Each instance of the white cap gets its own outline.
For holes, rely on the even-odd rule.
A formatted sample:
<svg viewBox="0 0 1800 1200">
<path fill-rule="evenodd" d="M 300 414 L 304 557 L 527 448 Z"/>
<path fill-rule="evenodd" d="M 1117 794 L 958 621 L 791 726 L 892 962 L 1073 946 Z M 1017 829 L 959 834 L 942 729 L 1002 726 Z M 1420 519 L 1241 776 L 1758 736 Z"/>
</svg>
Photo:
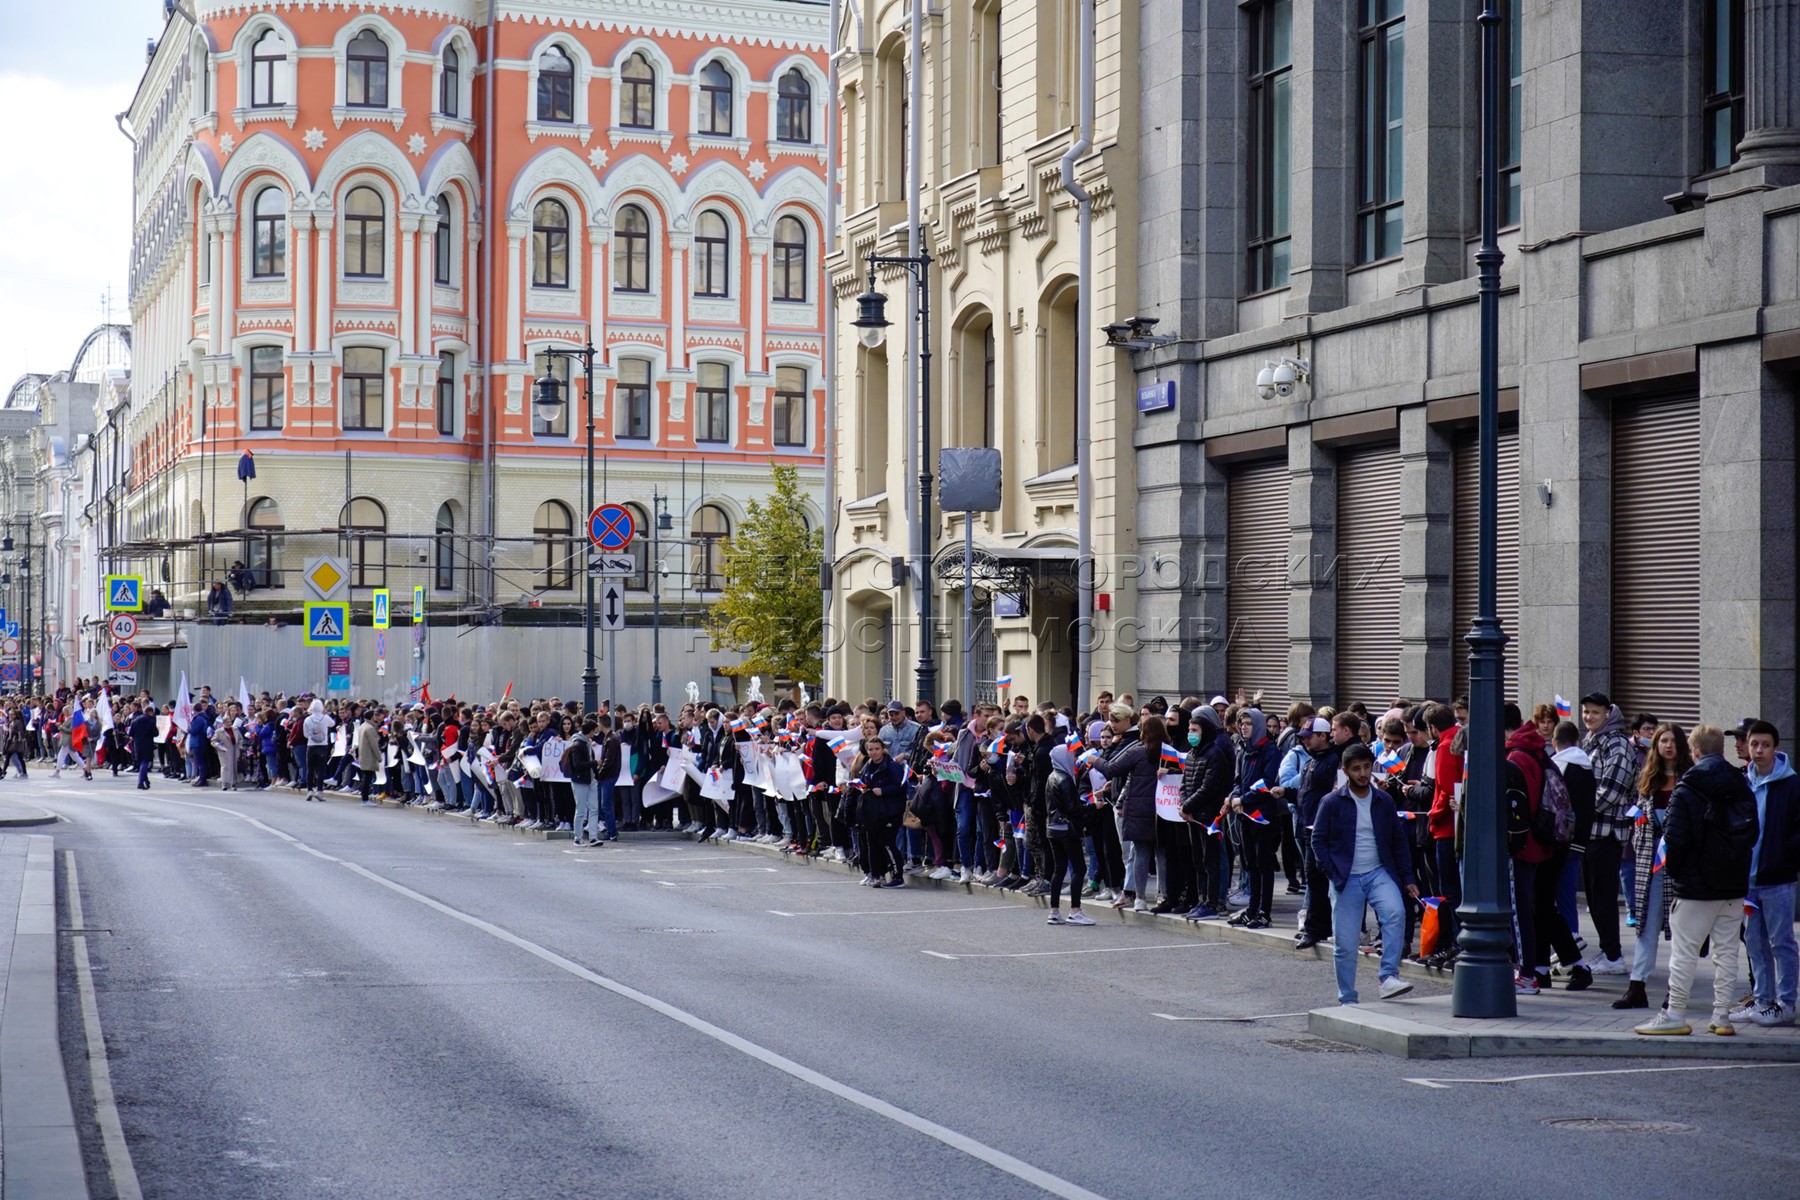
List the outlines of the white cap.
<svg viewBox="0 0 1800 1200">
<path fill-rule="evenodd" d="M 1224 705 L 1228 707 L 1229 703 L 1224 695 L 1215 695 L 1208 703 L 1214 707 Z"/>
<path fill-rule="evenodd" d="M 1308 730 L 1309 733 L 1318 734 L 1329 734 L 1331 731 L 1331 723 L 1327 719 L 1315 717 L 1310 723 Z"/>
</svg>

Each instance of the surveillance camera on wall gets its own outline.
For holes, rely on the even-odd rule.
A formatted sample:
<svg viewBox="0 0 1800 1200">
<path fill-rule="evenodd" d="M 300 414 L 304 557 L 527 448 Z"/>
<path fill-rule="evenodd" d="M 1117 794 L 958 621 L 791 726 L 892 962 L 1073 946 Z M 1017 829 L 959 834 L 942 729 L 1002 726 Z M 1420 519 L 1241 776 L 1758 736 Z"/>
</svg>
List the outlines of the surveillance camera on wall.
<svg viewBox="0 0 1800 1200">
<path fill-rule="evenodd" d="M 1285 359 L 1273 371 L 1273 379 L 1275 395 L 1279 398 L 1290 398 L 1295 391 L 1296 375 L 1294 369 Z"/>
<path fill-rule="evenodd" d="M 1298 384 L 1310 378 L 1310 365 L 1307 359 L 1284 358 L 1280 360 L 1265 362 L 1258 374 L 1256 381 L 1257 394 L 1262 400 L 1289 399 L 1295 395 Z"/>
</svg>

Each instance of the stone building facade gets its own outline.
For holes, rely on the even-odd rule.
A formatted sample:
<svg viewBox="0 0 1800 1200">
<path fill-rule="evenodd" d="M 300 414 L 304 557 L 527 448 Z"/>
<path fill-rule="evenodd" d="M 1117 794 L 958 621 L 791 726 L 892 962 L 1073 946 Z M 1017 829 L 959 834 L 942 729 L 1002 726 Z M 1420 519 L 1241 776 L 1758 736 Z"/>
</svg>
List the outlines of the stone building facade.
<svg viewBox="0 0 1800 1200">
<path fill-rule="evenodd" d="M 1166 563 L 1138 588 L 1139 615 L 1155 634 L 1139 667 L 1139 692 L 1239 689 L 1333 703 L 1450 696 L 1467 686 L 1462 639 L 1473 613 L 1479 67 L 1476 0 L 1207 0 L 1143 6 L 1138 100 L 1146 114 L 1140 183 L 1139 308 L 1180 339 L 1135 356 L 1139 383 L 1174 382 L 1178 404 L 1137 424 L 1137 522 L 1143 559 Z M 1644 0 L 1622 21 L 1619 7 L 1590 0 L 1494 0 L 1502 18 L 1502 510 L 1501 607 L 1508 645 L 1508 695 L 1524 705 L 1606 689 L 1623 707 L 1689 723 L 1765 715 L 1791 729 L 1795 718 L 1795 407 L 1800 341 L 1800 4 L 1792 0 Z M 1294 383 L 1288 396 L 1259 390 L 1259 374 L 1288 360 Z"/>
</svg>

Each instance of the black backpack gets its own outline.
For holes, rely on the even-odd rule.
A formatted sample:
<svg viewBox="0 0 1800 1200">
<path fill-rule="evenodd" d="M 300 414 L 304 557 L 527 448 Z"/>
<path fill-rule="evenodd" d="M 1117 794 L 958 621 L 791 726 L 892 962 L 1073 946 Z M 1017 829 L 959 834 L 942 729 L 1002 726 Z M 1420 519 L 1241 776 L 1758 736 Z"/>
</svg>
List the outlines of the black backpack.
<svg viewBox="0 0 1800 1200">
<path fill-rule="evenodd" d="M 1538 809 L 1533 816 L 1532 831 L 1541 843 L 1550 847 L 1568 845 L 1573 838 L 1576 826 L 1576 814 L 1569 790 L 1559 769 L 1540 751 L 1538 756 L 1543 775 L 1542 792 Z"/>
<path fill-rule="evenodd" d="M 571 782 L 584 785 L 593 782 L 593 761 L 591 745 L 584 737 L 578 737 L 569 741 L 559 761 L 560 769 Z"/>
</svg>

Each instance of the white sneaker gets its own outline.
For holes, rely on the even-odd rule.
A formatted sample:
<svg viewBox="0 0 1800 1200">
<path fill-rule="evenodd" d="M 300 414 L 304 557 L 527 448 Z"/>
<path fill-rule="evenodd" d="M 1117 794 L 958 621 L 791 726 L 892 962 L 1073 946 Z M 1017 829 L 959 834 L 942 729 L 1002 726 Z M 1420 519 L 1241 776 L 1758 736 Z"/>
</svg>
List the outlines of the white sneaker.
<svg viewBox="0 0 1800 1200">
<path fill-rule="evenodd" d="M 959 882 L 966 885 L 974 883 L 974 876 L 971 868 L 965 867 L 960 871 Z"/>
<path fill-rule="evenodd" d="M 1132 911 L 1138 913 L 1150 913 L 1150 907 L 1146 901 L 1140 898 L 1133 903 Z"/>
<path fill-rule="evenodd" d="M 1761 1008 L 1750 1018 L 1757 1026 L 1768 1028 L 1790 1025 L 1795 1022 L 1795 1012 L 1779 1004 Z"/>
<path fill-rule="evenodd" d="M 1238 890 L 1229 894 L 1228 901 L 1229 905 L 1234 908 L 1241 908 L 1248 907 L 1250 902 L 1248 892 L 1243 890 Z"/>
<path fill-rule="evenodd" d="M 1390 976 L 1380 981 L 1379 988 L 1379 994 L 1382 999 L 1392 999 L 1410 992 L 1414 988 L 1412 984 L 1398 977 Z"/>
<path fill-rule="evenodd" d="M 928 877 L 935 880 L 947 880 L 953 878 L 954 872 L 946 865 L 940 866 L 929 872 Z"/>
<path fill-rule="evenodd" d="M 1602 954 L 1597 956 L 1586 964 L 1591 972 L 1596 976 L 1605 975 L 1627 975 L 1628 968 L 1622 958 L 1608 959 Z"/>
<path fill-rule="evenodd" d="M 876 885 L 876 880 L 874 876 L 866 874 L 860 881 L 860 886 L 871 887 Z"/>
<path fill-rule="evenodd" d="M 1740 1006 L 1728 1013 L 1728 1020 L 1735 1024 L 1740 1024 L 1753 1021 L 1762 1008 L 1753 1000 L 1748 1003 Z"/>
<path fill-rule="evenodd" d="M 916 877 L 927 873 L 925 868 L 920 864 L 908 864 L 904 869 L 904 874 Z"/>
<path fill-rule="evenodd" d="M 1057 910 L 1051 910 L 1047 917 L 1047 924 L 1054 925 L 1061 925 L 1065 924 L 1064 916 Z"/>
<path fill-rule="evenodd" d="M 572 831 L 572 824 L 567 822 L 561 822 L 556 827 L 557 831 Z"/>
<path fill-rule="evenodd" d="M 1673 1014 L 1664 1009 L 1648 1020 L 1636 1026 L 1633 1031 L 1641 1035 L 1687 1035 L 1692 1032 L 1690 1024 L 1684 1017 Z"/>
<path fill-rule="evenodd" d="M 1065 920 L 1065 924 L 1080 926 L 1095 926 L 1094 920 L 1081 910 L 1073 910 Z"/>
</svg>

